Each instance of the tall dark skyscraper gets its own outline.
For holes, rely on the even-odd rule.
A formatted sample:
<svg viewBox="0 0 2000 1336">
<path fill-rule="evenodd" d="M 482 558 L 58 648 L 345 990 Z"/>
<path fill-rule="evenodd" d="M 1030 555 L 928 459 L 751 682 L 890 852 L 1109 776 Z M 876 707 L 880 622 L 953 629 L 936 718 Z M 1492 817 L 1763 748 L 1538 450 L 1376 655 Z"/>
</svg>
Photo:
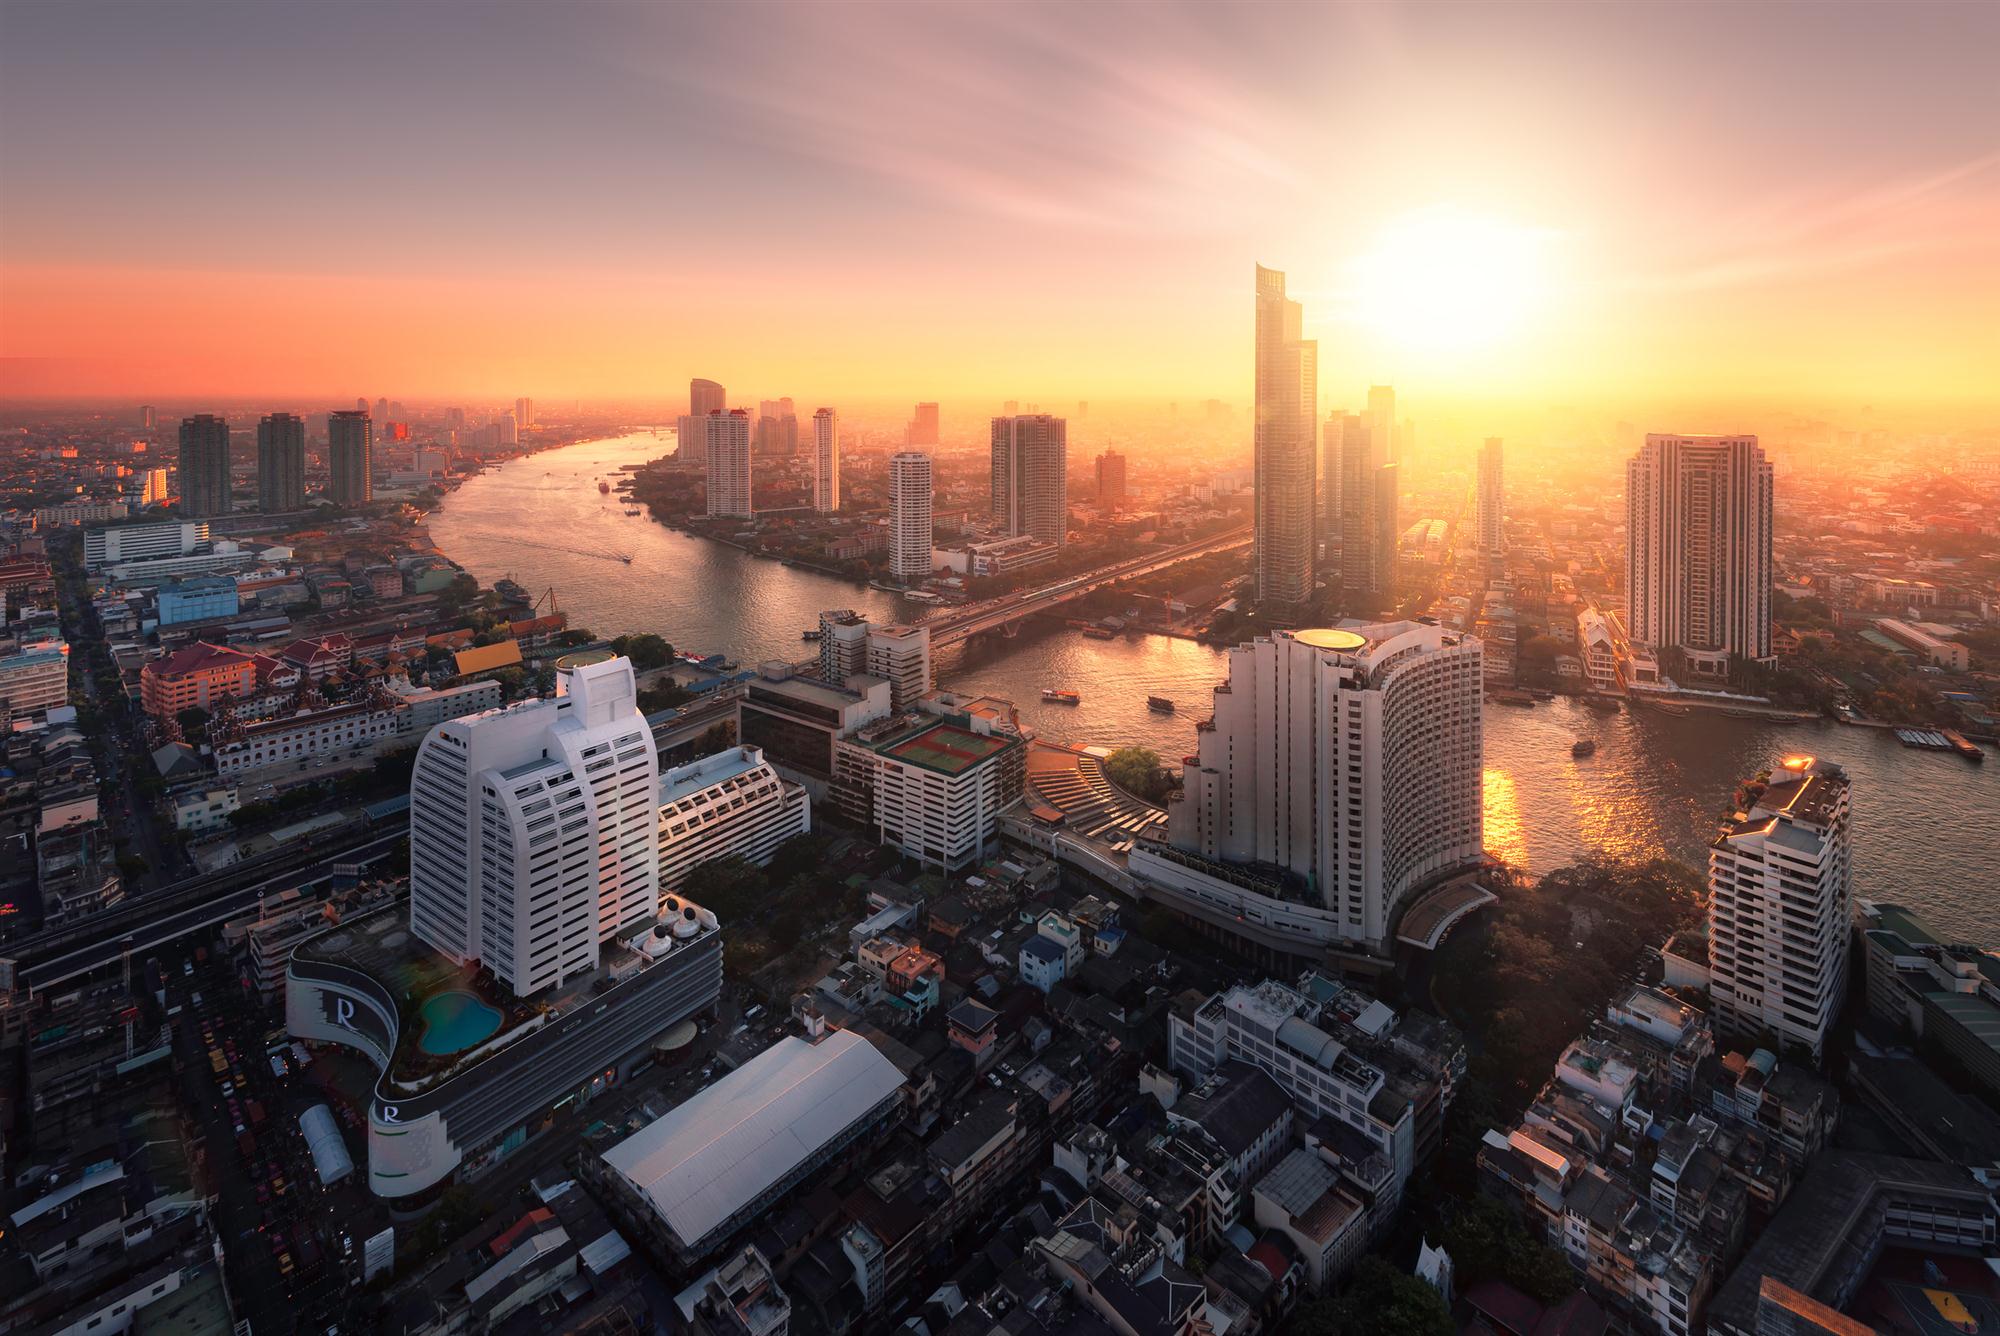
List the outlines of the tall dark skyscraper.
<svg viewBox="0 0 2000 1336">
<path fill-rule="evenodd" d="M 286 413 L 273 413 L 261 419 L 257 431 L 257 477 L 259 510 L 265 513 L 282 513 L 304 508 L 305 423 L 299 416 Z"/>
<path fill-rule="evenodd" d="M 1027 535 L 1058 546 L 1066 542 L 1067 514 L 1066 420 L 1049 415 L 1038 414 L 993 418 L 991 442 L 991 513 L 996 523 L 1010 536 Z"/>
<path fill-rule="evenodd" d="M 202 414 L 183 419 L 179 435 L 178 481 L 181 513 L 188 518 L 225 515 L 229 513 L 231 501 L 229 444 L 229 429 L 225 419 L 214 415 Z"/>
<path fill-rule="evenodd" d="M 329 417 L 329 499 L 338 505 L 363 504 L 372 499 L 372 422 L 366 411 L 335 411 Z"/>
<path fill-rule="evenodd" d="M 1256 267 L 1255 362 L 1255 573 L 1258 602 L 1301 607 L 1313 597 L 1316 541 L 1315 489 L 1317 394 L 1317 343 L 1301 339 L 1302 307 L 1286 297 L 1285 274 L 1260 266 Z"/>
</svg>

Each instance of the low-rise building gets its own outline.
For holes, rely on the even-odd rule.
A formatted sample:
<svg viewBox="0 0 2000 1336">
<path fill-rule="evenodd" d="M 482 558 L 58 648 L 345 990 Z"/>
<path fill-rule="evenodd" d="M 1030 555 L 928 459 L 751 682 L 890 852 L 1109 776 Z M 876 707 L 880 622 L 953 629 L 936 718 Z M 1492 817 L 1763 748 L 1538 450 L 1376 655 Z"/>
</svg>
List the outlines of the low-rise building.
<svg viewBox="0 0 2000 1336">
<path fill-rule="evenodd" d="M 1254 1217 L 1259 1226 L 1284 1234 L 1304 1259 L 1309 1285 L 1314 1291 L 1324 1293 L 1346 1273 L 1365 1246 L 1369 1233 L 1362 1204 L 1345 1191 L 1333 1170 L 1311 1151 L 1296 1148 L 1258 1181 L 1252 1192 Z"/>
<path fill-rule="evenodd" d="M 18 719 L 28 719 L 67 704 L 69 644 L 59 637 L 28 642 L 14 652 L 0 655 L 0 728 Z"/>
<path fill-rule="evenodd" d="M 397 717 L 399 708 L 385 696 L 244 724 L 233 723 L 217 731 L 213 747 L 216 773 L 226 776 L 271 767 L 303 763 L 342 752 L 370 747 L 400 734 Z"/>
<path fill-rule="evenodd" d="M 756 746 L 736 746 L 662 774 L 659 791 L 660 884 L 663 890 L 677 890 L 694 867 L 711 860 L 734 856 L 765 864 L 782 843 L 811 829 L 811 800 L 802 786 L 783 780 Z"/>
<path fill-rule="evenodd" d="M 859 730 L 835 743 L 838 786 L 848 795 L 842 809 L 865 811 L 881 842 L 893 845 L 923 864 L 955 873 L 984 860 L 996 841 L 1000 815 L 1023 791 L 1026 744 L 1018 734 L 994 729 L 977 716 L 903 715 Z"/>
<path fill-rule="evenodd" d="M 141 704 L 146 713 L 163 722 L 193 707 L 211 711 L 225 699 L 251 695 L 259 685 L 254 656 L 230 647 L 198 642 L 146 664 L 141 671 Z"/>
<path fill-rule="evenodd" d="M 205 834 L 229 826 L 229 818 L 240 806 L 237 789 L 233 784 L 206 787 L 176 795 L 171 802 L 176 830 L 189 834 Z"/>
<path fill-rule="evenodd" d="M 171 581 L 160 586 L 156 594 L 159 623 L 164 627 L 237 616 L 240 610 L 240 600 L 236 580 L 222 575 L 198 575 Z"/>
</svg>

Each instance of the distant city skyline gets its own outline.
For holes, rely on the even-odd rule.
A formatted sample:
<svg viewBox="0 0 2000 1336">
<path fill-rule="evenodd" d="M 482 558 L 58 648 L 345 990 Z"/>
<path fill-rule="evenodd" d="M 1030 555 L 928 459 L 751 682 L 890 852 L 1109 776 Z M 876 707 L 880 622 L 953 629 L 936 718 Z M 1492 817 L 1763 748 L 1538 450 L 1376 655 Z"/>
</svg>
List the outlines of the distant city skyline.
<svg viewBox="0 0 2000 1336">
<path fill-rule="evenodd" d="M 434 4 L 404 12 L 188 3 L 134 6 L 16 5 L 0 57 L 0 117 L 35 129 L 0 146 L 11 188 L 0 208 L 0 396 L 327 393 L 347 384 L 509 402 L 531 383 L 539 399 L 663 395 L 697 362 L 726 383 L 784 386 L 802 402 L 953 401 L 1012 393 L 1046 404 L 1241 395 L 1251 371 L 1237 276 L 1252 257 L 1288 272 L 1328 368 L 1433 403 L 1494 398 L 1573 402 L 1694 393 L 1717 401 L 1822 395 L 1848 402 L 1990 404 L 2000 395 L 2000 165 L 1986 65 L 2000 38 L 2000 10 L 1969 4 L 1837 6 L 1346 5 L 1319 9 L 1101 6 L 1063 19 L 986 4 L 903 12 L 845 6 L 601 6 L 580 26 L 547 9 Z M 394 204 L 394 223 L 323 206 L 323 179 L 361 180 Z M 1663 100 L 1647 94 L 1660 70 L 1700 70 L 1703 83 L 1756 96 Z M 360 60 L 386 95 L 358 105 L 339 76 Z M 724 79 L 729 54 L 756 46 L 761 78 Z M 484 207 L 496 178 L 537 182 L 503 207 Z M 712 183 L 700 211 L 672 207 L 688 179 Z M 842 71 L 838 106 L 812 95 L 829 68 Z M 811 229 L 787 221 L 810 200 Z"/>
</svg>

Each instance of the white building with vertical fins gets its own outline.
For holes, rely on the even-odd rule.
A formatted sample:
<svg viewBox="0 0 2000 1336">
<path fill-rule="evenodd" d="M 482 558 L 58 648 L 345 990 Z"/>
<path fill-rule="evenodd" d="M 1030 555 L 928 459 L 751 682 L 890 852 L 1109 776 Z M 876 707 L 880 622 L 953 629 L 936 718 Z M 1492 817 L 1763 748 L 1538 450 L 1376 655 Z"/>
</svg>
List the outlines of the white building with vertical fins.
<svg viewBox="0 0 2000 1336">
<path fill-rule="evenodd" d="M 1388 950 L 1402 907 L 1416 894 L 1483 863 L 1481 649 L 1478 639 L 1420 622 L 1391 622 L 1344 629 L 1280 631 L 1230 650 L 1228 680 L 1214 690 L 1214 717 L 1198 726 L 1197 753 L 1183 761 L 1183 794 L 1169 804 L 1169 846 L 1139 844 L 1130 857 L 1130 871 L 1193 912 L 1249 919 L 1281 938 L 1354 943 L 1377 953 Z"/>
<path fill-rule="evenodd" d="M 760 747 L 736 746 L 665 773 L 660 781 L 658 824 L 661 890 L 677 891 L 695 865 L 720 858 L 738 855 L 761 866 L 783 842 L 811 830 L 810 798 L 801 786 L 783 780 L 766 760 Z"/>
<path fill-rule="evenodd" d="M 1719 1030 L 1756 1040 L 1769 1032 L 1782 1043 L 1806 1046 L 1818 1059 L 1845 994 L 1850 938 L 1849 780 L 1842 768 L 1808 755 L 1786 759 L 1738 793 L 1743 805 L 1724 821 L 1710 849 L 1709 940 L 1712 996 Z"/>
<path fill-rule="evenodd" d="M 831 408 L 820 408 L 815 412 L 812 422 L 813 501 L 815 511 L 829 513 L 839 510 L 841 504 L 840 473 L 841 460 L 837 412 Z"/>
<path fill-rule="evenodd" d="M 1676 647 L 1685 652 L 1695 668 L 1714 673 L 1726 672 L 1731 655 L 1759 661 L 1772 658 L 1771 637 L 1773 472 L 1755 436 L 1682 436 L 1649 434 L 1642 449 L 1627 465 L 1627 542 L 1628 630 L 1633 642 L 1655 649 Z"/>
<path fill-rule="evenodd" d="M 726 412 L 715 410 L 704 419 L 706 446 L 706 514 L 711 517 L 728 516 L 748 519 L 754 517 L 750 422 L 747 410 L 737 409 Z"/>
<path fill-rule="evenodd" d="M 432 729 L 419 749 L 411 789 L 411 928 L 417 937 L 456 962 L 478 961 L 517 996 L 531 995 L 598 966 L 599 945 L 625 926 L 659 914 L 658 763 L 653 737 L 637 707 L 636 684 L 629 659 L 607 656 L 573 663 L 558 673 L 557 695 L 443 723 Z"/>
<path fill-rule="evenodd" d="M 933 573 L 933 464 L 930 455 L 906 450 L 893 455 L 890 461 L 890 568 L 893 578 L 905 582 L 925 579 Z"/>
</svg>

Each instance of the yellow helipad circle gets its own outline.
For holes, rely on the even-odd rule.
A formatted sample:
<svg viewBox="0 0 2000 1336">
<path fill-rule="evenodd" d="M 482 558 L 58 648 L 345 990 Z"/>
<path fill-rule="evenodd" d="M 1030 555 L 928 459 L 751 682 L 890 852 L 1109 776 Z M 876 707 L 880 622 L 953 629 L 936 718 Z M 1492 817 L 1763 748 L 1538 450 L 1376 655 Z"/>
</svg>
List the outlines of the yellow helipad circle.
<svg viewBox="0 0 2000 1336">
<path fill-rule="evenodd" d="M 1368 643 L 1366 637 L 1350 630 L 1326 628 L 1299 631 L 1295 633 L 1295 639 L 1312 647 L 1338 651 L 1350 651 L 1362 648 Z"/>
</svg>

